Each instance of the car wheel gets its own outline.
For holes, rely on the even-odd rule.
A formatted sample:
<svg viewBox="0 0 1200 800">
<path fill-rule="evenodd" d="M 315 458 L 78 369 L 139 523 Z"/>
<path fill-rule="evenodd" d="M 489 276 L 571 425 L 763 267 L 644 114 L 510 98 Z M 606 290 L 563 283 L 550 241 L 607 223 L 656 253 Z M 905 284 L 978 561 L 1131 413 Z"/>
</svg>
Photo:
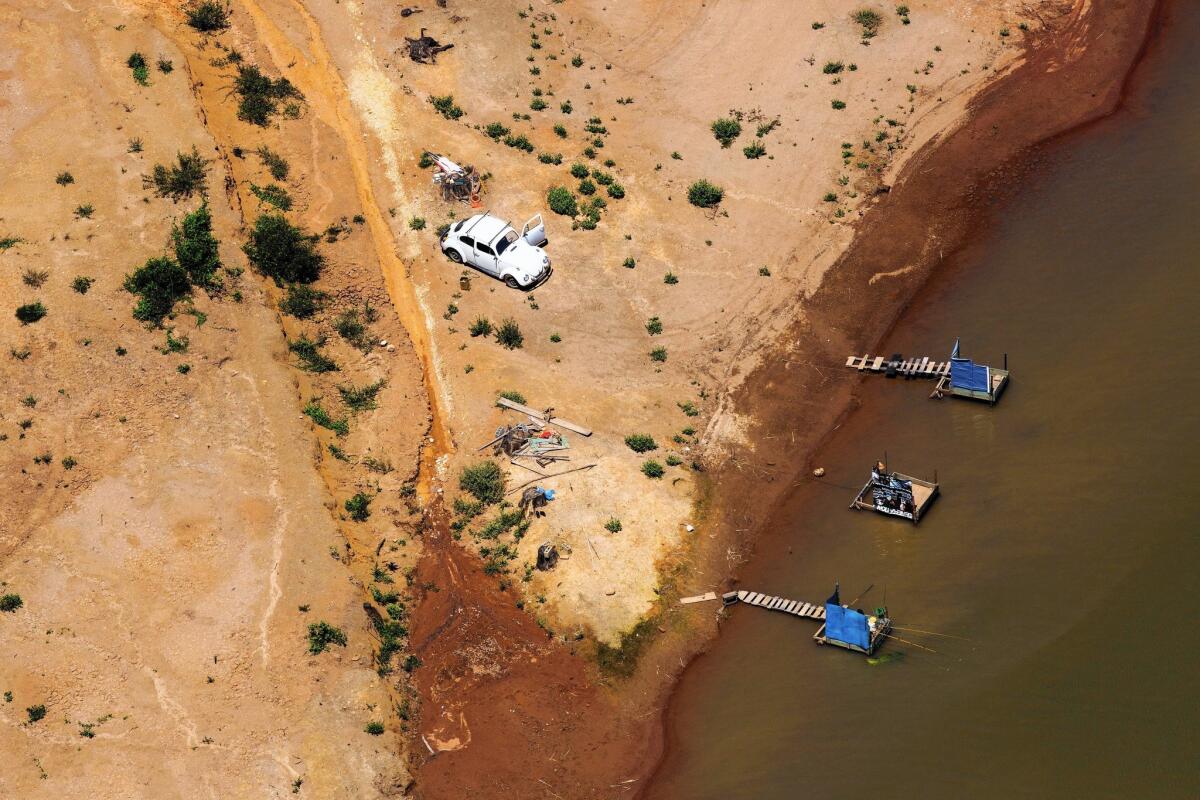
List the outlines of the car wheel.
<svg viewBox="0 0 1200 800">
<path fill-rule="evenodd" d="M 457 264 L 463 263 L 463 258 L 458 251 L 452 248 L 447 248 L 444 252 L 447 257 L 453 262 Z"/>
<path fill-rule="evenodd" d="M 504 281 L 509 288 L 516 289 L 520 289 L 521 285 L 515 277 L 511 275 L 504 277 Z"/>
</svg>

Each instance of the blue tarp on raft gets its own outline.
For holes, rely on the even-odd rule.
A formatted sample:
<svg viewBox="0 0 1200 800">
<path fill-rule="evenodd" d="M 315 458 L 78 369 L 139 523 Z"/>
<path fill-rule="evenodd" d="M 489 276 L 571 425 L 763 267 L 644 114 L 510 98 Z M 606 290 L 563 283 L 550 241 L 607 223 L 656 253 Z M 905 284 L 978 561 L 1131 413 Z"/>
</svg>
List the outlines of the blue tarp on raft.
<svg viewBox="0 0 1200 800">
<path fill-rule="evenodd" d="M 978 365 L 969 359 L 960 358 L 960 341 L 956 339 L 951 355 L 950 387 L 974 391 L 991 392 L 990 369 L 984 365 Z"/>
<path fill-rule="evenodd" d="M 826 623 L 825 634 L 826 638 L 854 645 L 865 650 L 870 647 L 870 634 L 866 616 L 860 612 L 841 607 L 839 591 L 836 587 L 834 592 L 826 603 Z"/>
</svg>

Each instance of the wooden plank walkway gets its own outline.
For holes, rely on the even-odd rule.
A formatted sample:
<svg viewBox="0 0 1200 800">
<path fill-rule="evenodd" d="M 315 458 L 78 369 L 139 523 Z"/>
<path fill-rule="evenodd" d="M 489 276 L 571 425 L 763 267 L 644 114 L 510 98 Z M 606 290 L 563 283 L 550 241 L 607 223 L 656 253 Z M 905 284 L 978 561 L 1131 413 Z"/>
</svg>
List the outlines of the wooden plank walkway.
<svg viewBox="0 0 1200 800">
<path fill-rule="evenodd" d="M 884 373 L 893 368 L 900 377 L 940 378 L 950 375 L 950 361 L 932 361 L 927 357 L 906 359 L 898 361 L 891 361 L 882 356 L 872 356 L 867 353 L 862 356 L 851 356 L 847 358 L 846 366 L 861 372 L 866 371 L 880 373 Z"/>
<path fill-rule="evenodd" d="M 823 622 L 825 618 L 825 609 L 824 604 L 815 604 L 744 590 L 725 593 L 722 598 L 725 604 L 729 605 L 735 602 L 741 602 L 750 605 L 790 614 L 794 616 L 803 617 Z"/>
<path fill-rule="evenodd" d="M 504 398 L 498 398 L 496 404 L 533 417 L 572 431 L 589 438 L 592 434 L 591 429 L 558 417 L 546 418 L 545 412 Z"/>
</svg>

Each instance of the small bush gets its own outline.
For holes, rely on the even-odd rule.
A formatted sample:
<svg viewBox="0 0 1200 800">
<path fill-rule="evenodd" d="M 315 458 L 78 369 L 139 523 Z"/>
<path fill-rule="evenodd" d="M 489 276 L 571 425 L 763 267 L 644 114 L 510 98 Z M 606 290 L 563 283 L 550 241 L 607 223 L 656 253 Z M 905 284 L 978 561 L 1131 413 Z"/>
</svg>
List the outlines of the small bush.
<svg viewBox="0 0 1200 800">
<path fill-rule="evenodd" d="M 408 226 L 411 230 L 416 231 L 423 230 L 426 226 L 426 221 L 423 217 L 413 216 L 408 222 Z"/>
<path fill-rule="evenodd" d="M 322 653 L 330 646 L 335 644 L 343 647 L 347 646 L 347 637 L 342 630 L 324 621 L 309 624 L 308 631 L 309 652 L 314 655 Z"/>
<path fill-rule="evenodd" d="M 353 520 L 362 522 L 366 520 L 370 517 L 369 505 L 371 501 L 364 493 L 359 492 L 352 497 L 346 500 L 344 504 L 345 509 Z"/>
<path fill-rule="evenodd" d="M 590 180 L 586 178 L 580 182 L 578 186 L 578 191 L 583 195 L 588 196 L 593 195 L 596 191 L 596 185 Z"/>
<path fill-rule="evenodd" d="M 89 203 L 77 206 L 74 212 L 75 217 L 79 219 L 90 219 L 93 215 L 95 209 L 93 205 Z"/>
<path fill-rule="evenodd" d="M 609 196 L 614 199 L 623 199 L 625 196 L 625 191 L 623 187 L 620 183 L 614 181 L 606 187 L 606 191 Z"/>
<path fill-rule="evenodd" d="M 632 269 L 636 267 L 636 261 L 633 257 L 628 257 L 621 263 L 625 268 Z"/>
<path fill-rule="evenodd" d="M 610 518 L 604 525 L 605 529 L 612 533 L 619 533 L 622 529 L 622 523 L 617 518 Z"/>
<path fill-rule="evenodd" d="M 553 130 L 556 135 L 561 138 L 566 138 L 568 135 L 568 131 L 562 124 L 556 124 L 553 126 Z"/>
<path fill-rule="evenodd" d="M 508 136 L 503 139 L 505 145 L 516 149 L 531 153 L 536 149 L 524 134 L 516 136 Z"/>
<path fill-rule="evenodd" d="M 583 179 L 588 177 L 590 173 L 589 169 L 584 163 L 575 162 L 570 168 L 570 172 L 572 176 L 578 179 Z"/>
<path fill-rule="evenodd" d="M 655 450 L 659 447 L 651 435 L 643 434 L 632 434 L 625 437 L 625 444 L 632 450 L 637 453 L 643 453 Z"/>
<path fill-rule="evenodd" d="M 542 97 L 535 97 L 530 103 L 530 109 L 534 111 L 540 111 L 545 110 L 548 106 L 547 102 Z"/>
<path fill-rule="evenodd" d="M 507 318 L 500 323 L 496 330 L 496 341 L 507 349 L 520 349 L 523 345 L 523 336 L 516 322 L 512 318 Z"/>
<path fill-rule="evenodd" d="M 172 311 L 175 303 L 190 293 L 190 282 L 187 272 L 176 262 L 166 257 L 158 257 L 147 260 L 144 265 L 126 278 L 122 287 L 131 293 L 138 295 L 139 299 L 133 310 L 134 319 L 161 324 L 163 318 Z"/>
<path fill-rule="evenodd" d="M 557 165 L 562 164 L 562 155 L 558 153 L 546 153 L 544 152 L 539 154 L 538 158 L 541 163 Z"/>
<path fill-rule="evenodd" d="M 689 417 L 693 417 L 698 416 L 699 411 L 691 401 L 682 402 L 676 404 L 684 414 Z"/>
<path fill-rule="evenodd" d="M 571 60 L 572 66 L 578 68 L 582 66 L 584 62 L 583 58 L 579 55 L 575 55 Z"/>
<path fill-rule="evenodd" d="M 771 273 L 769 268 L 767 266 L 763 266 L 758 269 L 758 274 L 763 277 L 770 277 Z"/>
<path fill-rule="evenodd" d="M 157 69 L 164 74 L 170 74 L 173 70 L 173 62 L 170 60 L 160 56 L 157 61 Z"/>
<path fill-rule="evenodd" d="M 263 187 L 250 183 L 250 191 L 258 200 L 285 211 L 291 210 L 293 203 L 288 191 L 274 182 Z"/>
<path fill-rule="evenodd" d="M 55 182 L 61 186 L 66 186 L 74 183 L 75 180 L 72 174 L 68 171 L 62 171 L 56 177 Z"/>
<path fill-rule="evenodd" d="M 280 181 L 286 180 L 289 174 L 290 166 L 288 162 L 282 156 L 265 146 L 261 146 L 255 151 L 263 165 L 267 167 L 271 175 L 275 180 Z"/>
<path fill-rule="evenodd" d="M 446 95 L 444 96 L 430 96 L 430 102 L 434 107 L 444 118 L 454 120 L 461 118 L 464 114 L 463 110 L 454 103 L 453 95 Z"/>
<path fill-rule="evenodd" d="M 743 148 L 743 153 L 747 159 L 757 159 L 766 154 L 766 147 L 757 139 L 754 143 Z"/>
<path fill-rule="evenodd" d="M 375 736 L 379 736 L 385 732 L 385 727 L 382 722 L 376 721 L 371 721 L 365 726 L 364 731 L 369 734 Z"/>
<path fill-rule="evenodd" d="M 317 237 L 305 234 L 302 230 L 294 226 L 281 214 L 270 212 L 259 215 L 249 240 L 242 248 L 253 267 L 276 280 L 277 285 L 288 283 L 308 283 L 317 280 L 325 260 L 314 248 Z"/>
<path fill-rule="evenodd" d="M 728 148 L 732 143 L 740 134 L 742 130 L 740 123 L 733 119 L 725 118 L 721 118 L 711 123 L 711 129 L 714 136 L 720 143 L 722 148 Z"/>
<path fill-rule="evenodd" d="M 673 285 L 678 284 L 679 280 L 675 274 L 671 272 L 667 272 L 664 276 L 664 283 L 668 285 Z"/>
<path fill-rule="evenodd" d="M 831 107 L 835 110 L 842 110 L 846 108 L 846 103 L 840 100 L 836 99 L 831 102 Z"/>
<path fill-rule="evenodd" d="M 368 351 L 372 344 L 371 338 L 368 334 L 368 330 L 356 309 L 349 309 L 341 314 L 335 321 L 334 326 L 339 335 L 364 352 Z"/>
<path fill-rule="evenodd" d="M 183 217 L 180 224 L 172 227 L 172 236 L 177 262 L 186 272 L 191 282 L 196 285 L 205 286 L 210 284 L 216 271 L 221 265 L 219 254 L 219 243 L 212 234 L 212 219 L 206 201 L 199 208 Z"/>
<path fill-rule="evenodd" d="M 558 214 L 570 217 L 575 217 L 578 213 L 578 207 L 576 197 L 567 189 L 561 186 L 557 186 L 550 189 L 547 195 L 547 202 L 551 210 Z"/>
<path fill-rule="evenodd" d="M 225 29 L 229 27 L 229 8 L 213 0 L 204 0 L 200 2 L 193 2 L 188 4 L 185 9 L 188 24 L 195 29 L 206 33 Z"/>
<path fill-rule="evenodd" d="M 504 492 L 504 476 L 498 464 L 491 460 L 485 460 L 465 468 L 460 475 L 460 488 L 470 494 L 483 504 L 492 504 L 500 502 L 503 498 Z"/>
<path fill-rule="evenodd" d="M 872 38 L 877 34 L 878 30 L 882 23 L 882 18 L 877 12 L 867 9 L 861 9 L 852 13 L 851 17 L 853 21 L 860 25 L 862 29 L 862 38 L 867 39 Z"/>
<path fill-rule="evenodd" d="M 641 469 L 643 474 L 652 479 L 659 479 L 664 475 L 665 471 L 663 465 L 656 461 L 652 460 L 647 460 L 642 464 Z"/>
<path fill-rule="evenodd" d="M 311 419 L 318 425 L 334 432 L 339 436 L 346 436 L 349 432 L 348 420 L 344 418 L 339 420 L 333 419 L 323 407 L 315 400 L 311 400 L 303 409 L 303 413 Z"/>
<path fill-rule="evenodd" d="M 23 601 L 19 594 L 9 593 L 0 597 L 0 612 L 5 612 L 12 613 L 23 607 Z"/>
<path fill-rule="evenodd" d="M 499 141 L 502 137 L 507 136 L 510 132 L 509 128 L 498 122 L 494 122 L 488 124 L 484 129 L 485 134 L 494 140 Z"/>
<path fill-rule="evenodd" d="M 573 110 L 573 107 L 570 101 L 566 101 L 559 104 L 561 113 L 566 114 L 571 114 Z"/>
<path fill-rule="evenodd" d="M 39 301 L 32 303 L 22 305 L 16 308 L 15 316 L 24 325 L 35 323 L 45 317 L 47 313 L 46 307 Z"/>
<path fill-rule="evenodd" d="M 477 317 L 471 324 L 469 328 L 469 332 L 472 337 L 487 336 L 492 333 L 493 327 L 490 321 L 484 317 Z"/>
<path fill-rule="evenodd" d="M 824 74 L 837 74 L 843 71 L 845 65 L 840 61 L 831 61 L 824 64 L 823 71 Z"/>
<path fill-rule="evenodd" d="M 660 346 L 650 351 L 649 355 L 652 361 L 660 363 L 665 362 L 668 356 L 667 348 Z"/>
<path fill-rule="evenodd" d="M 140 85 L 145 86 L 149 86 L 149 69 L 144 55 L 136 51 L 128 57 L 126 64 L 131 69 L 134 80 Z"/>
<path fill-rule="evenodd" d="M 49 272 L 46 270 L 38 270 L 30 268 L 25 271 L 22 275 L 22 279 L 23 283 L 34 288 L 39 288 L 49 279 Z"/>
<path fill-rule="evenodd" d="M 506 399 L 512 402 L 524 405 L 527 403 L 526 397 L 520 392 L 509 390 L 499 392 L 498 398 Z"/>
<path fill-rule="evenodd" d="M 645 325 L 648 334 L 653 335 L 660 335 L 663 331 L 663 325 L 659 317 L 651 317 Z"/>
<path fill-rule="evenodd" d="M 47 715 L 47 710 L 44 704 L 32 705 L 26 709 L 27 713 L 28 722 L 32 724 L 42 720 Z"/>
<path fill-rule="evenodd" d="M 688 200 L 692 205 L 703 208 L 712 208 L 717 206 L 723 198 L 723 189 L 702 178 L 694 183 L 688 188 Z"/>
<path fill-rule="evenodd" d="M 832 203 L 837 201 L 838 197 L 836 193 L 828 192 L 822 197 L 823 201 Z"/>
<path fill-rule="evenodd" d="M 324 308 L 329 295 L 303 284 L 291 284 L 279 305 L 280 311 L 300 319 L 309 319 Z"/>
<path fill-rule="evenodd" d="M 362 387 L 346 386 L 339 386 L 338 390 L 343 401 L 350 409 L 356 412 L 371 410 L 377 408 L 377 395 L 386 386 L 386 380 L 380 380 Z"/>
<path fill-rule="evenodd" d="M 314 340 L 309 340 L 306 336 L 301 337 L 288 343 L 289 350 L 297 356 L 301 363 L 301 368 L 308 372 L 321 373 L 336 371 L 338 367 L 335 361 L 321 353 L 320 349 L 325 343 L 324 336 Z"/>
<path fill-rule="evenodd" d="M 201 157 L 194 146 L 190 153 L 178 152 L 175 164 L 169 166 L 158 163 L 154 166 L 151 174 L 143 177 L 144 188 L 153 188 L 158 197 L 169 197 L 175 202 L 185 198 L 189 198 L 196 193 L 204 194 L 207 188 L 206 179 L 208 160 Z"/>
<path fill-rule="evenodd" d="M 256 65 L 240 65 L 234 87 L 235 92 L 240 96 L 238 108 L 238 118 L 242 120 L 261 127 L 266 127 L 278 109 L 278 102 L 287 99 L 303 99 L 303 95 L 284 77 L 273 79 L 263 73 Z"/>
<path fill-rule="evenodd" d="M 76 276 L 72 282 L 72 287 L 75 292 L 82 294 L 86 294 L 94 283 L 95 279 L 87 276 Z"/>
</svg>

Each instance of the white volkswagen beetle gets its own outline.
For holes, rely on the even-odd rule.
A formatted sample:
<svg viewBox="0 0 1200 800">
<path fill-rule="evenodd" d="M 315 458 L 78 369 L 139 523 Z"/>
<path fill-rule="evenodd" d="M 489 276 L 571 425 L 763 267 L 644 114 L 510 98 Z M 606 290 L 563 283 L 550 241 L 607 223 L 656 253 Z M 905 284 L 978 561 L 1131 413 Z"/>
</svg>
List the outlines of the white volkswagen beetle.
<svg viewBox="0 0 1200 800">
<path fill-rule="evenodd" d="M 550 259 L 541 246 L 547 242 L 544 222 L 540 213 L 526 223 L 520 236 L 509 223 L 486 212 L 461 221 L 451 227 L 441 241 L 443 253 L 454 263 L 464 263 L 505 282 L 511 288 L 528 289 L 545 280 L 551 273 Z"/>
</svg>

